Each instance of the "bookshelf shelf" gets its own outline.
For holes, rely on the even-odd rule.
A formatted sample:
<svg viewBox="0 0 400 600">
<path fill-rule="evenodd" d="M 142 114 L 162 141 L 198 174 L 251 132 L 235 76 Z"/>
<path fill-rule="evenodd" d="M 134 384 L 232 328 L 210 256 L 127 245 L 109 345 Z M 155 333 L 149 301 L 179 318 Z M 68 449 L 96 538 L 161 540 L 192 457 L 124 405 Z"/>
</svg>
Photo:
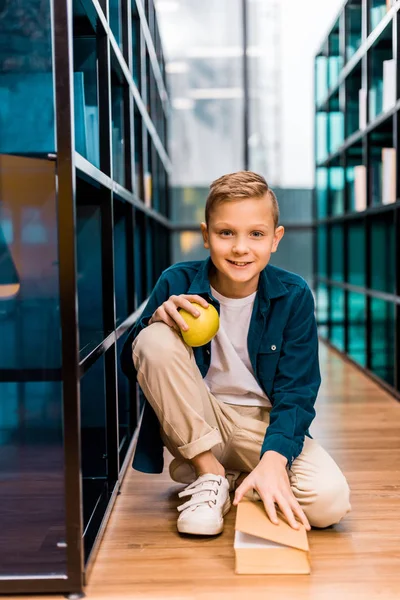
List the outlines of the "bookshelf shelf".
<svg viewBox="0 0 400 600">
<path fill-rule="evenodd" d="M 400 2 L 387 0 L 348 0 L 342 8 L 315 59 L 315 91 L 316 181 L 314 197 L 315 239 L 315 285 L 320 336 L 365 371 L 400 400 L 400 189 L 399 185 L 400 105 L 400 81 L 398 76 L 400 56 L 399 34 L 400 22 Z"/>
</svg>

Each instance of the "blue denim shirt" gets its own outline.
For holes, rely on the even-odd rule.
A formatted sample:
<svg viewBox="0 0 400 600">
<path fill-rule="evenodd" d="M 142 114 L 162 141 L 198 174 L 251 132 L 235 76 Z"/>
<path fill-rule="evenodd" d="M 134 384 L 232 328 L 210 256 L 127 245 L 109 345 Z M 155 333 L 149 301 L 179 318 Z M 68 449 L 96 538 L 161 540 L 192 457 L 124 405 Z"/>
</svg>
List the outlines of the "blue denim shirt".
<svg viewBox="0 0 400 600">
<path fill-rule="evenodd" d="M 261 273 L 249 328 L 247 340 L 249 356 L 256 379 L 271 401 L 270 422 L 261 448 L 260 459 L 267 450 L 274 450 L 287 458 L 289 468 L 302 450 L 305 435 L 311 438 L 309 427 L 315 416 L 314 406 L 321 381 L 318 354 L 318 341 L 313 296 L 305 280 L 298 275 L 268 264 Z M 136 380 L 136 372 L 133 364 L 131 347 L 134 339 L 147 324 L 155 310 L 172 295 L 189 294 L 200 294 L 220 312 L 219 302 L 211 295 L 209 278 L 210 258 L 203 261 L 192 261 L 175 264 L 162 273 L 139 319 L 128 336 L 121 353 L 121 365 L 125 374 L 132 380 Z M 160 434 L 160 425 L 151 405 L 146 401 L 132 468 L 149 473 L 161 473 L 163 469 L 163 444 Z M 195 359 L 201 373 L 205 377 L 211 362 L 211 342 L 201 347 L 194 348 Z"/>
</svg>

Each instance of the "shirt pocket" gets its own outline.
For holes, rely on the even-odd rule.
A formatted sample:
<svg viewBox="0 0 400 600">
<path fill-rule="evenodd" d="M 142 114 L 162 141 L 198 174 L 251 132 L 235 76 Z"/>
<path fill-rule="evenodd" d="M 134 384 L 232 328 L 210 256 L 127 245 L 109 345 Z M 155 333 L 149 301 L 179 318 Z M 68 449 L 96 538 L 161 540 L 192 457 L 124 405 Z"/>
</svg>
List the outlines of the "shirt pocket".
<svg viewBox="0 0 400 600">
<path fill-rule="evenodd" d="M 270 387 L 275 375 L 280 355 L 281 347 L 282 343 L 281 340 L 276 340 L 264 345 L 263 348 L 259 351 L 257 359 L 258 374 L 262 382 L 266 384 Z"/>
</svg>

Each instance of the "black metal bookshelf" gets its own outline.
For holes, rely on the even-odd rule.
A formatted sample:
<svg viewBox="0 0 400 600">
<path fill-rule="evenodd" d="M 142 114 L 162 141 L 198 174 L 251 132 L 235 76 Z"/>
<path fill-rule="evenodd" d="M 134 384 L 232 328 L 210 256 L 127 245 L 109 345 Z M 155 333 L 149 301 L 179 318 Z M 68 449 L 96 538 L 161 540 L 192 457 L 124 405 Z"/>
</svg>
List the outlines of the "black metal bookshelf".
<svg viewBox="0 0 400 600">
<path fill-rule="evenodd" d="M 400 164 L 400 40 L 400 2 L 391 0 L 348 0 L 343 6 L 315 58 L 315 177 L 314 208 L 315 237 L 314 250 L 315 260 L 314 287 L 317 299 L 317 314 L 321 338 L 349 359 L 400 400 L 400 187 L 398 175 Z"/>
<path fill-rule="evenodd" d="M 169 108 L 163 54 L 153 0 L 26 0 L 21 3 L 6 2 L 2 10 L 2 46 L 0 52 L 0 332 L 0 476 L 2 487 L 0 502 L 0 593 L 82 593 L 134 447 L 141 408 L 138 389 L 122 375 L 118 358 L 129 328 L 136 320 L 160 273 L 170 264 L 170 215 L 168 181 L 171 166 L 166 147 Z"/>
</svg>

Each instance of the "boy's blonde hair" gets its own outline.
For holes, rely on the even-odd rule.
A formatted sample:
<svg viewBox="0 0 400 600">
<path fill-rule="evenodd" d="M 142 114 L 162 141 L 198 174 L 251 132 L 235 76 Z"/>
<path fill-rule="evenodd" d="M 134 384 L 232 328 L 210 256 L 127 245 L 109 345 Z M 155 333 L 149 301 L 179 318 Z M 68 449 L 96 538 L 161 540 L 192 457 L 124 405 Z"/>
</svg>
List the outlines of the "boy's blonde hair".
<svg viewBox="0 0 400 600">
<path fill-rule="evenodd" d="M 221 202 L 231 200 L 253 198 L 262 198 L 267 194 L 271 201 L 275 229 L 278 225 L 279 219 L 279 208 L 276 196 L 263 177 L 260 175 L 250 171 L 240 171 L 238 172 L 224 175 L 211 183 L 210 187 L 210 191 L 207 198 L 205 210 L 205 217 L 207 226 L 208 226 L 210 215 L 215 206 Z"/>
</svg>

